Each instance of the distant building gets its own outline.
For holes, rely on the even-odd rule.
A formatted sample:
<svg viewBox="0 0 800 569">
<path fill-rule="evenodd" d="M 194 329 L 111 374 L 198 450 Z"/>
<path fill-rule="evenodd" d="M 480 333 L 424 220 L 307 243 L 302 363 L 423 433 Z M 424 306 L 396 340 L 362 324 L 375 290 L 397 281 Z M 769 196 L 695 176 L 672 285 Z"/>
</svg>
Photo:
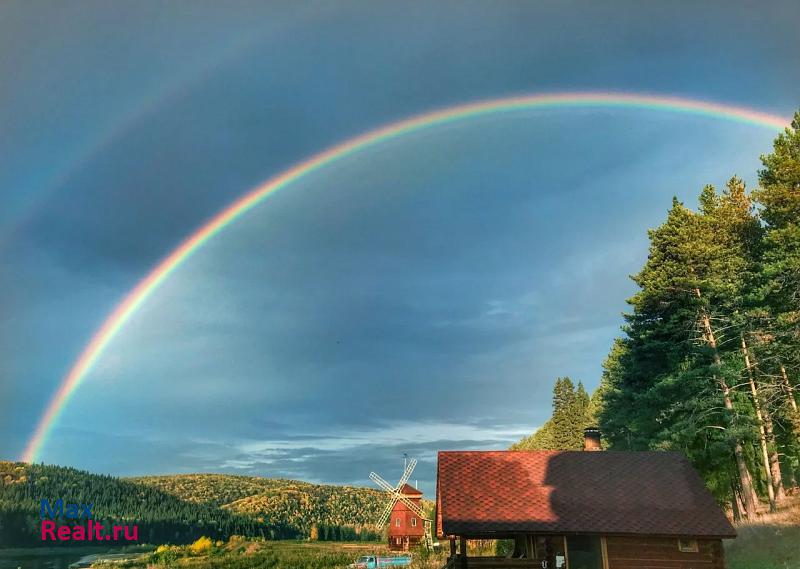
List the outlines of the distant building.
<svg viewBox="0 0 800 569">
<path fill-rule="evenodd" d="M 725 569 L 722 539 L 736 537 L 736 532 L 709 492 L 698 474 L 682 454 L 673 452 L 456 451 L 438 453 L 435 530 L 439 538 L 450 538 L 450 556 L 446 567 L 453 569 L 492 568 L 561 569 L 697 569 Z M 467 539 L 513 539 L 513 551 L 506 557 L 467 557 Z M 597 430 L 587 433 L 586 450 L 599 449 Z"/>
<path fill-rule="evenodd" d="M 408 508 L 403 502 L 398 500 L 394 506 L 389 520 L 388 541 L 390 550 L 397 551 L 406 551 L 420 543 L 424 535 L 424 520 Z M 400 491 L 421 510 L 422 492 L 406 483 Z"/>
</svg>

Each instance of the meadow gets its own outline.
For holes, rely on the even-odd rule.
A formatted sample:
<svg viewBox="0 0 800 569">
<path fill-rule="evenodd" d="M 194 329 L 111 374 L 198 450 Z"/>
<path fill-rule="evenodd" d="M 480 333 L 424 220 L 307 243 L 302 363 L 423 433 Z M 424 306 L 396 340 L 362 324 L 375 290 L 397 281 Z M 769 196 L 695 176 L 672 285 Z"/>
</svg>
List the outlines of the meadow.
<svg viewBox="0 0 800 569">
<path fill-rule="evenodd" d="M 758 522 L 751 523 L 743 522 L 736 526 L 738 537 L 725 543 L 727 569 L 800 569 L 800 500 L 796 500 L 790 507 L 773 514 L 763 514 Z"/>
<path fill-rule="evenodd" d="M 212 542 L 208 540 L 199 540 L 192 545 L 182 546 L 162 546 L 153 552 L 146 554 L 135 560 L 122 563 L 99 563 L 92 567 L 138 569 L 158 567 L 173 567 L 191 569 L 268 569 L 272 568 L 303 569 L 323 569 L 345 567 L 361 555 L 374 554 L 386 555 L 388 551 L 384 544 L 367 544 L 356 542 L 348 543 L 296 541 L 269 541 L 248 539 L 235 536 L 227 542 Z M 428 567 L 425 565 L 414 564 L 418 567 Z"/>
<path fill-rule="evenodd" d="M 99 564 L 94 567 L 140 569 L 166 567 L 193 569 L 323 569 L 344 568 L 362 554 L 389 554 L 384 544 L 295 541 L 270 541 L 246 539 L 235 536 L 227 542 L 200 541 L 188 546 L 162 546 L 154 552 L 142 555 L 139 559 L 121 564 Z M 725 543 L 727 569 L 800 569 L 800 500 L 792 506 L 776 514 L 764 514 L 758 523 L 744 523 L 737 526 L 739 537 Z M 423 551 L 414 552 L 411 569 L 439 569 L 445 565 L 448 547 L 434 554 Z M 475 554 L 490 555 L 490 551 L 482 551 Z"/>
</svg>

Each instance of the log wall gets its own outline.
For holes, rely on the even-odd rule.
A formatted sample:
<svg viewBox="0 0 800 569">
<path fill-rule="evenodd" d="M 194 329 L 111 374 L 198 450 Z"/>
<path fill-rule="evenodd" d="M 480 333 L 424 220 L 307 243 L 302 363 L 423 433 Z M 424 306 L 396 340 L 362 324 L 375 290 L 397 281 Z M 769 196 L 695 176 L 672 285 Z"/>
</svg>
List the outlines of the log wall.
<svg viewBox="0 0 800 569">
<path fill-rule="evenodd" d="M 635 537 L 606 537 L 606 544 L 608 569 L 725 569 L 724 554 L 721 540 L 698 539 L 698 553 L 679 551 L 677 538 Z"/>
</svg>

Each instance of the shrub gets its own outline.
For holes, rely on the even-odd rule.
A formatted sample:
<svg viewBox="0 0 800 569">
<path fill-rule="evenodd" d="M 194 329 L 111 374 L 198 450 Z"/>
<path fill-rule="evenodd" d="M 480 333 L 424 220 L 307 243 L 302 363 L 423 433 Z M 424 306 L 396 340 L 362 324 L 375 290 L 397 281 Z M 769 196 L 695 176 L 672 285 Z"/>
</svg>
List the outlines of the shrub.
<svg viewBox="0 0 800 569">
<path fill-rule="evenodd" d="M 208 553 L 212 549 L 213 543 L 211 539 L 204 536 L 199 538 L 193 543 L 189 546 L 190 552 L 194 555 L 200 555 Z"/>
</svg>

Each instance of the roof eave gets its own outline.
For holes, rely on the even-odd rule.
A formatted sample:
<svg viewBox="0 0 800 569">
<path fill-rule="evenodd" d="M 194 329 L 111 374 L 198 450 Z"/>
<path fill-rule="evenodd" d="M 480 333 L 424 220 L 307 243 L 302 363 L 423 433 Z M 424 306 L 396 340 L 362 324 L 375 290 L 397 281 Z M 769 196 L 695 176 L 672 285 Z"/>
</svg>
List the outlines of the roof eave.
<svg viewBox="0 0 800 569">
<path fill-rule="evenodd" d="M 647 537 L 670 538 L 713 539 L 733 539 L 738 536 L 735 530 L 731 533 L 706 534 L 688 533 L 677 533 L 671 532 L 663 533 L 608 531 L 601 531 L 550 530 L 530 529 L 496 530 L 481 529 L 454 531 L 444 523 L 442 525 L 443 535 L 461 536 L 472 539 L 488 538 L 507 535 L 531 534 L 544 535 L 591 535 L 612 537 Z"/>
</svg>

